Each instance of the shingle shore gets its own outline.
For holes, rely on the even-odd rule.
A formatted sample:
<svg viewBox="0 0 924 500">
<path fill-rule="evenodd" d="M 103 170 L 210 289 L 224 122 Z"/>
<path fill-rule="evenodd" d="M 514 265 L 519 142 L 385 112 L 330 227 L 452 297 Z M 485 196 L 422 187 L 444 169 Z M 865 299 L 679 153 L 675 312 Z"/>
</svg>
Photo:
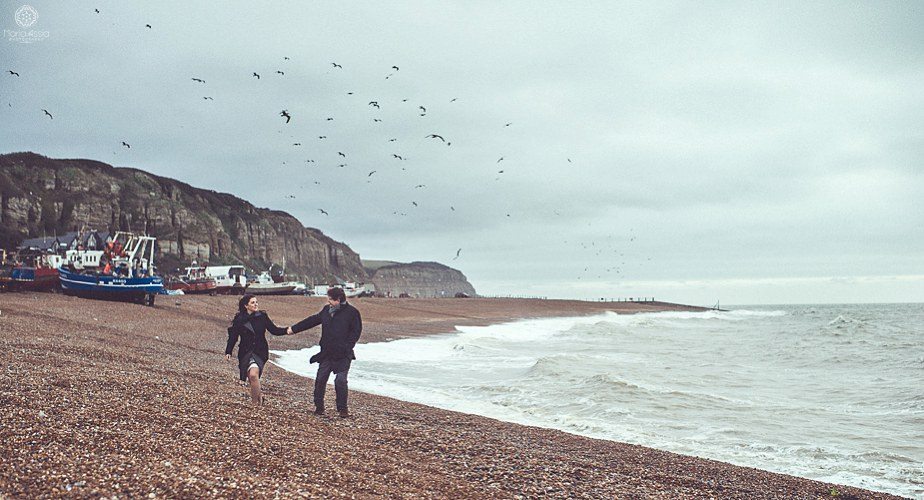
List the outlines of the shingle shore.
<svg viewBox="0 0 924 500">
<path fill-rule="evenodd" d="M 236 368 L 223 358 L 227 325 L 236 307 L 237 297 L 161 297 L 154 308 L 41 293 L 4 293 L 0 301 L 0 498 L 71 497 L 149 498 L 164 497 L 613 498 L 895 498 L 882 494 L 640 447 L 493 420 L 351 391 L 352 420 L 313 416 L 310 398 L 311 381 L 269 365 L 264 377 L 267 405 L 255 408 L 236 382 Z M 662 304 L 602 303 L 521 299 L 353 299 L 364 318 L 364 343 L 451 331 L 455 325 L 483 325 L 521 318 L 591 314 L 609 310 L 632 312 L 681 307 Z M 261 304 L 278 325 L 289 325 L 320 309 L 323 300 L 298 297 L 262 297 Z M 293 337 L 270 337 L 270 349 L 294 349 L 317 343 L 317 329 Z M 362 371 L 362 359 L 352 369 Z"/>
</svg>

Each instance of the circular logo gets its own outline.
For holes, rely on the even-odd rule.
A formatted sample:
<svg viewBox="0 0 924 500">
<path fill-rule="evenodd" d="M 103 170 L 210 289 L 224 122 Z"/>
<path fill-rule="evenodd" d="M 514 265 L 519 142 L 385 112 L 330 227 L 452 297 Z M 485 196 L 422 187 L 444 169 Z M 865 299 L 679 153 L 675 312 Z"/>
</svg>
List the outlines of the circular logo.
<svg viewBox="0 0 924 500">
<path fill-rule="evenodd" d="M 28 28 L 36 23 L 38 16 L 37 11 L 32 7 L 28 5 L 24 5 L 15 12 L 14 18 L 18 25 L 24 28 Z"/>
</svg>

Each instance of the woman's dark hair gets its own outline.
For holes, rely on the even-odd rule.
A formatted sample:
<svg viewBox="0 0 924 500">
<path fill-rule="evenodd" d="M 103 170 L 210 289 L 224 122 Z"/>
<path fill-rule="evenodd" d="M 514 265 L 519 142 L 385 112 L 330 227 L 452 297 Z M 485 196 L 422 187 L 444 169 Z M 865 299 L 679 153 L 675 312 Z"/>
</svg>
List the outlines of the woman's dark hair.
<svg viewBox="0 0 924 500">
<path fill-rule="evenodd" d="M 339 287 L 328 288 L 327 295 L 328 297 L 334 300 L 336 300 L 342 303 L 346 301 L 346 296 L 344 290 Z"/>
<path fill-rule="evenodd" d="M 246 309 L 245 307 L 250 300 L 256 296 L 253 294 L 244 294 L 239 301 L 239 313 L 246 314 Z"/>
</svg>

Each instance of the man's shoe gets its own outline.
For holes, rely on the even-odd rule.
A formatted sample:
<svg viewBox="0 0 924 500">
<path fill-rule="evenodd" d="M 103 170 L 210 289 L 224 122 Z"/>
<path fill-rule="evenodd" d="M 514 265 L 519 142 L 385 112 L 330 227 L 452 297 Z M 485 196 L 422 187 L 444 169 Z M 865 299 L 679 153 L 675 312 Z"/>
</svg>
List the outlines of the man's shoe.
<svg viewBox="0 0 924 500">
<path fill-rule="evenodd" d="M 351 418 L 352 416 L 349 412 L 348 410 L 338 410 L 339 417 L 342 418 Z"/>
<path fill-rule="evenodd" d="M 324 415 L 324 409 L 322 408 L 316 408 L 314 412 L 314 414 L 320 416 Z"/>
</svg>

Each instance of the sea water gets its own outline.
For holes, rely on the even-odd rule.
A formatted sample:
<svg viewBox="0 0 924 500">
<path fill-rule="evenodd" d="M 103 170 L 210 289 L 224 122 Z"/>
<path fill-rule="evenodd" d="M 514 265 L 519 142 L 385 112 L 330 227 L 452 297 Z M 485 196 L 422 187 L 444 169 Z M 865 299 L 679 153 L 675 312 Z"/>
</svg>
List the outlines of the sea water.
<svg viewBox="0 0 924 500">
<path fill-rule="evenodd" d="M 437 407 L 605 439 L 620 441 L 825 481 L 924 499 L 924 304 L 898 305 L 837 305 L 750 307 L 730 311 L 674 312 L 526 320 L 483 327 L 459 326 L 454 333 L 359 345 L 350 375 L 350 388 Z M 282 368 L 311 377 L 317 368 L 307 361 L 317 348 L 277 352 Z"/>
</svg>

